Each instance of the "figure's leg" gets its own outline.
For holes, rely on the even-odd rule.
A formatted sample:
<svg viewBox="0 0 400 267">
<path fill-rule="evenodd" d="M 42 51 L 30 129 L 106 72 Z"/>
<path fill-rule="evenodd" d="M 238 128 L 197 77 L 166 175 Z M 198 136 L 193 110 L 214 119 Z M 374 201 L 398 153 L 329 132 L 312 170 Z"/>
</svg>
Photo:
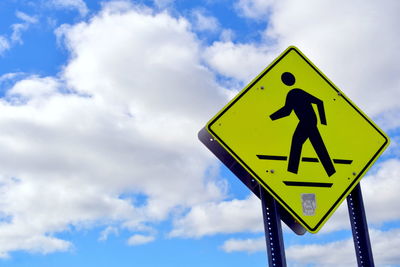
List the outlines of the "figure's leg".
<svg viewBox="0 0 400 267">
<path fill-rule="evenodd" d="M 336 171 L 326 148 L 326 147 L 318 130 L 316 126 L 315 129 L 311 130 L 310 133 L 310 138 L 309 136 L 312 145 L 318 156 L 318 157 L 322 164 L 325 170 L 328 175 L 329 176 L 333 175 Z"/>
<path fill-rule="evenodd" d="M 308 137 L 308 134 L 305 127 L 303 127 L 301 123 L 299 123 L 293 135 L 292 140 L 290 153 L 289 158 L 288 167 L 288 171 L 297 174 L 301 155 L 302 147 L 304 143 Z"/>
</svg>

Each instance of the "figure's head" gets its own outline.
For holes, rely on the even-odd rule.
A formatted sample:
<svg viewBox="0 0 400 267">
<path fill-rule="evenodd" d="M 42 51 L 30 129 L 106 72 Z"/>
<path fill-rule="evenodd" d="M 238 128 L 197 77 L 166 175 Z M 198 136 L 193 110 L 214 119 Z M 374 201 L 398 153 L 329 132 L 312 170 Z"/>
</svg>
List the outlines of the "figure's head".
<svg viewBox="0 0 400 267">
<path fill-rule="evenodd" d="M 281 75 L 281 79 L 284 84 L 288 86 L 291 86 L 295 84 L 295 78 L 293 74 L 289 72 L 285 72 Z"/>
</svg>

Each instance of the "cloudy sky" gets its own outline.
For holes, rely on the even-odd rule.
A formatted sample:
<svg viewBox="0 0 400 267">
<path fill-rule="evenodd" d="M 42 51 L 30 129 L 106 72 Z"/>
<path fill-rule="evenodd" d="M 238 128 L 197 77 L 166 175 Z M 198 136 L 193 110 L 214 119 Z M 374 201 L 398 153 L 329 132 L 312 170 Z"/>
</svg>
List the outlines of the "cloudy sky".
<svg viewBox="0 0 400 267">
<path fill-rule="evenodd" d="M 0 3 L 0 266 L 164 266 L 265 266 L 267 262 L 260 203 L 197 139 L 197 133 L 218 110 L 289 45 L 296 45 L 343 91 L 391 137 L 391 145 L 361 182 L 364 196 L 376 266 L 400 266 L 400 211 L 398 207 L 400 187 L 400 36 L 398 32 L 400 3 L 396 0 L 339 0 L 335 1 L 257 0 L 153 0 L 119 1 L 65 0 L 7 0 Z M 284 227 L 285 248 L 289 266 L 356 266 L 355 257 L 346 206 L 342 205 L 319 233 L 299 237 Z"/>
</svg>

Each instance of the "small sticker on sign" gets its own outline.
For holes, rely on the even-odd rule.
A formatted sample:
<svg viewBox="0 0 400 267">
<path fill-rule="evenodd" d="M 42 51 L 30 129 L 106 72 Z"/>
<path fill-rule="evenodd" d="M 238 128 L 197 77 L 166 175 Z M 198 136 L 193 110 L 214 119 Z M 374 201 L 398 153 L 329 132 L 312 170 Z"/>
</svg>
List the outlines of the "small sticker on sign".
<svg viewBox="0 0 400 267">
<path fill-rule="evenodd" d="M 305 194 L 301 194 L 303 213 L 303 214 L 307 216 L 313 216 L 315 215 L 316 207 L 316 198 L 315 194 L 309 193 L 303 193 Z"/>
</svg>

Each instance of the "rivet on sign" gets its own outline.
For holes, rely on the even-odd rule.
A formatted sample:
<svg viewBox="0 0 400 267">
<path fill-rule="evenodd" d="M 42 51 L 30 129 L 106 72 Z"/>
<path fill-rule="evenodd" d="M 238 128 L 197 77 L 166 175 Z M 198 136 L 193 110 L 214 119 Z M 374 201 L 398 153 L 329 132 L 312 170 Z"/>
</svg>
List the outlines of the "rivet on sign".
<svg viewBox="0 0 400 267">
<path fill-rule="evenodd" d="M 353 174 L 354 177 L 356 174 L 356 172 L 351 173 Z"/>
<path fill-rule="evenodd" d="M 269 171 L 272 173 L 274 173 L 274 170 L 272 169 Z"/>
<path fill-rule="evenodd" d="M 264 86 L 261 86 L 262 91 L 264 88 Z"/>
</svg>

